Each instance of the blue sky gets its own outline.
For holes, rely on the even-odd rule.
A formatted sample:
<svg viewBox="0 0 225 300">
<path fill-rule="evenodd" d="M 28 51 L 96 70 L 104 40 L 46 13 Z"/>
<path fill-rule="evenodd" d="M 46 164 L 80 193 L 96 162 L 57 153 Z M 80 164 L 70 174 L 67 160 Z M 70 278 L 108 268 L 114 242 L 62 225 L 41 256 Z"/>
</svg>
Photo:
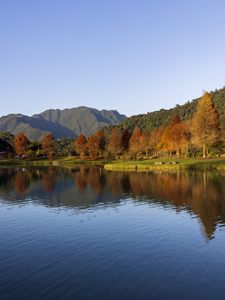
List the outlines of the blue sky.
<svg viewBox="0 0 225 300">
<path fill-rule="evenodd" d="M 191 0 L 187 1 L 163 0 L 37 0 L 0 0 L 0 100 L 1 106 L 0 115 L 19 112 L 30 115 L 51 108 L 68 108 L 82 105 L 104 109 L 115 109 L 124 114 L 131 115 L 171 107 L 185 102 L 201 95 L 203 90 L 212 90 L 225 86 L 225 0 Z"/>
</svg>

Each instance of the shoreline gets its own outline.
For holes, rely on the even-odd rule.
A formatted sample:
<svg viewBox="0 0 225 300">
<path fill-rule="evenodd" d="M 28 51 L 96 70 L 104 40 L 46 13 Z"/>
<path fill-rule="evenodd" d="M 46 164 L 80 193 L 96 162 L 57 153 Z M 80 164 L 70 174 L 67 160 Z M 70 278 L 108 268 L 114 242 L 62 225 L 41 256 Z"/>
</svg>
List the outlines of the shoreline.
<svg viewBox="0 0 225 300">
<path fill-rule="evenodd" d="M 215 159 L 195 159 L 180 159 L 174 160 L 168 159 L 143 161 L 119 162 L 108 163 L 104 165 L 104 169 L 111 171 L 154 171 L 165 171 L 165 172 L 169 171 L 202 170 L 220 170 L 225 171 L 225 158 Z"/>
<path fill-rule="evenodd" d="M 44 159 L 38 160 L 0 160 L 0 166 L 52 166 L 61 167 L 83 165 L 98 165 L 103 166 L 105 170 L 114 171 L 173 171 L 196 170 L 225 170 L 225 158 L 212 158 L 208 159 L 196 158 L 191 158 L 183 159 L 185 158 L 174 159 L 176 158 L 170 159 L 168 158 L 137 161 L 120 161 L 98 160 L 85 160 L 75 159 L 70 157 L 68 158 L 60 158 L 53 160 Z"/>
</svg>

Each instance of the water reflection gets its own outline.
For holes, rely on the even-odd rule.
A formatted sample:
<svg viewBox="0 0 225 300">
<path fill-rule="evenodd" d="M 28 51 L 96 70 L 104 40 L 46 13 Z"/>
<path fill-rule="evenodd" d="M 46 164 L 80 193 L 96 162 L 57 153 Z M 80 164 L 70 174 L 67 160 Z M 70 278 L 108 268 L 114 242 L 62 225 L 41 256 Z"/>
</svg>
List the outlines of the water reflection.
<svg viewBox="0 0 225 300">
<path fill-rule="evenodd" d="M 73 169 L 49 168 L 0 168 L 0 196 L 2 200 L 12 203 L 26 203 L 26 201 L 34 201 L 40 204 L 55 207 L 63 207 L 80 209 L 94 207 L 97 205 L 109 205 L 119 203 L 123 200 L 128 198 L 132 198 L 136 201 L 146 202 L 172 208 L 178 212 L 184 210 L 196 215 L 199 219 L 203 227 L 203 231 L 208 239 L 213 238 L 216 228 L 218 224 L 225 225 L 225 191 L 224 180 L 225 174 L 216 172 L 212 173 L 162 173 L 106 172 L 100 167 L 91 167 L 81 166 Z"/>
</svg>

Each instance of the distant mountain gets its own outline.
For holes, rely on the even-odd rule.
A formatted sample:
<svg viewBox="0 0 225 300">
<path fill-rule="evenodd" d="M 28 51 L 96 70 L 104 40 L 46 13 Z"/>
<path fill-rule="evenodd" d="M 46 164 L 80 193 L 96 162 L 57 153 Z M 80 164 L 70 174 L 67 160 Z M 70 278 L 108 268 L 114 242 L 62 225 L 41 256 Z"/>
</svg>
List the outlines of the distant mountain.
<svg viewBox="0 0 225 300">
<path fill-rule="evenodd" d="M 31 139 L 41 139 L 46 132 L 51 132 L 56 138 L 67 137 L 74 137 L 82 133 L 88 136 L 105 126 L 118 124 L 126 118 L 126 116 L 120 114 L 115 110 L 99 110 L 82 106 L 76 108 L 61 110 L 58 109 L 54 110 L 53 109 L 45 111 L 39 114 L 36 114 L 30 117 L 20 114 L 10 114 L 0 118 L 0 131 L 7 131 L 13 134 L 17 134 L 19 132 L 23 132 Z"/>
</svg>

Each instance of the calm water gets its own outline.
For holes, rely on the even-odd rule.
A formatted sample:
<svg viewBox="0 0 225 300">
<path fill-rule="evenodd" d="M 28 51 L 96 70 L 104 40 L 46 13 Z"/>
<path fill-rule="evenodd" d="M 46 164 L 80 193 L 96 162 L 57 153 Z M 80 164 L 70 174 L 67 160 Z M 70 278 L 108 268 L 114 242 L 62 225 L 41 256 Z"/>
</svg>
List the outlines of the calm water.
<svg viewBox="0 0 225 300">
<path fill-rule="evenodd" d="M 225 299 L 225 174 L 213 173 L 166 174 L 154 173 L 127 173 L 105 172 L 99 167 L 89 168 L 79 167 L 71 170 L 55 168 L 4 168 L 0 169 L 0 299 L 43 299 L 109 300 L 122 299 Z"/>
</svg>

